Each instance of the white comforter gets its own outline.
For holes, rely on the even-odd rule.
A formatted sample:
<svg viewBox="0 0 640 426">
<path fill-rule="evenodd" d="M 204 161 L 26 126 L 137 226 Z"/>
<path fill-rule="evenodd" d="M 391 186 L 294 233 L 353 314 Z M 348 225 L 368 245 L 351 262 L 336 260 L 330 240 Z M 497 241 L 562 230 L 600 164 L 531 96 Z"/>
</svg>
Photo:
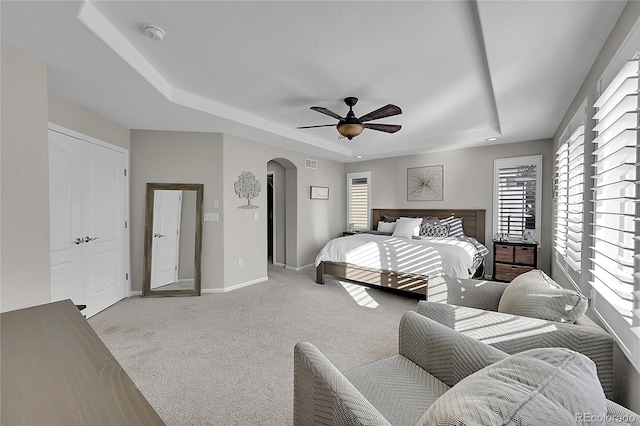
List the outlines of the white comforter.
<svg viewBox="0 0 640 426">
<path fill-rule="evenodd" d="M 410 239 L 382 235 L 364 234 L 358 234 L 334 239 L 328 242 L 317 255 L 315 265 L 317 266 L 323 261 L 344 262 L 372 268 L 425 275 L 445 275 L 458 278 L 469 278 L 471 273 L 475 258 L 478 251 L 474 244 L 453 237 Z"/>
</svg>

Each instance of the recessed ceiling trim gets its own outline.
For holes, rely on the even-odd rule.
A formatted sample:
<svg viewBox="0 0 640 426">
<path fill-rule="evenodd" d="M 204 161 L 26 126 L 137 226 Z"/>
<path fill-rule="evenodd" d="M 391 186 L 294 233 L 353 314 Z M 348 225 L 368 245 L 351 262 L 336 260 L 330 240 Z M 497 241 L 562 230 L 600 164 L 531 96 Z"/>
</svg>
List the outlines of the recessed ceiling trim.
<svg viewBox="0 0 640 426">
<path fill-rule="evenodd" d="M 136 49 L 131 44 L 90 1 L 84 1 L 78 13 L 77 18 L 153 87 L 169 101 L 176 104 L 197 110 L 229 120 L 258 129 L 296 140 L 300 142 L 350 157 L 352 156 L 352 149 L 338 145 L 328 147 L 324 141 L 304 134 L 298 131 L 224 105 L 199 95 L 193 94 L 171 85 L 163 75 Z"/>
</svg>

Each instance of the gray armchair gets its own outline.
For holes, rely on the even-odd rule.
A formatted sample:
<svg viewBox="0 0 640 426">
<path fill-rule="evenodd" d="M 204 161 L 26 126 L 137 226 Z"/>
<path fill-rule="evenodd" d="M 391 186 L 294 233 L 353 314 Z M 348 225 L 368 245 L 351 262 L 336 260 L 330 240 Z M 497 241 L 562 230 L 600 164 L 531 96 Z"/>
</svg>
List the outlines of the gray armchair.
<svg viewBox="0 0 640 426">
<path fill-rule="evenodd" d="M 417 312 L 465 335 L 492 346 L 509 354 L 513 354 L 534 348 L 563 347 L 582 353 L 595 362 L 599 379 L 608 398 L 616 398 L 613 377 L 613 337 L 584 315 L 575 323 L 564 323 L 497 312 L 500 299 L 508 283 L 483 280 L 463 279 L 444 277 L 433 277 L 429 282 L 427 301 L 419 301 Z"/>
<path fill-rule="evenodd" d="M 606 399 L 597 378 L 594 363 L 581 354 L 565 349 L 548 350 L 510 356 L 497 349 L 466 336 L 414 312 L 408 312 L 402 317 L 399 333 L 399 354 L 357 367 L 342 373 L 311 343 L 299 342 L 294 350 L 294 425 L 384 425 L 489 424 L 515 422 L 525 424 L 582 424 L 577 417 L 594 416 L 602 419 L 601 424 L 640 426 L 638 415 Z M 534 376 L 547 367 L 546 376 Z M 508 391 L 501 393 L 500 386 L 506 387 Z"/>
</svg>

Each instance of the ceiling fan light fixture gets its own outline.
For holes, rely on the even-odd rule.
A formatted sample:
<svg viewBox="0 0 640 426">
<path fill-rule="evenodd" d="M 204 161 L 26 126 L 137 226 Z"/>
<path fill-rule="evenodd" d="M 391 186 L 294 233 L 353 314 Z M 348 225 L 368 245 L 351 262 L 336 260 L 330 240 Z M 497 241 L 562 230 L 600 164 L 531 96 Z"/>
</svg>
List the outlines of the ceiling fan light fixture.
<svg viewBox="0 0 640 426">
<path fill-rule="evenodd" d="M 358 136 L 362 133 L 364 129 L 364 125 L 359 123 L 338 123 L 337 128 L 338 132 L 343 136 L 348 138 L 350 141 L 354 137 Z"/>
</svg>

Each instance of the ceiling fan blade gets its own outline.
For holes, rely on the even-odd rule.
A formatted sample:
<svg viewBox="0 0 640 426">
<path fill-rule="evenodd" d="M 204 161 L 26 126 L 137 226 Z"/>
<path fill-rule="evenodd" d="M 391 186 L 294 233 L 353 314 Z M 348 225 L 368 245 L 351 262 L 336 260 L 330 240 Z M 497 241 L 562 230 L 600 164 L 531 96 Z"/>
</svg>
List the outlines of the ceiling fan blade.
<svg viewBox="0 0 640 426">
<path fill-rule="evenodd" d="M 305 126 L 297 127 L 297 129 L 306 129 L 310 128 L 325 127 L 336 127 L 336 124 L 330 124 L 326 125 L 319 125 Z"/>
<path fill-rule="evenodd" d="M 314 106 L 314 107 L 309 108 L 313 110 L 324 114 L 330 116 L 339 120 L 344 120 L 344 118 L 337 114 L 327 109 L 328 108 Z"/>
<path fill-rule="evenodd" d="M 397 115 L 402 113 L 402 110 L 397 106 L 390 104 L 388 104 L 359 118 L 360 122 L 364 122 L 376 119 Z"/>
<path fill-rule="evenodd" d="M 381 131 L 389 133 L 394 133 L 400 130 L 402 126 L 401 125 L 381 124 L 369 123 L 365 123 L 363 127 L 374 130 Z"/>
</svg>

